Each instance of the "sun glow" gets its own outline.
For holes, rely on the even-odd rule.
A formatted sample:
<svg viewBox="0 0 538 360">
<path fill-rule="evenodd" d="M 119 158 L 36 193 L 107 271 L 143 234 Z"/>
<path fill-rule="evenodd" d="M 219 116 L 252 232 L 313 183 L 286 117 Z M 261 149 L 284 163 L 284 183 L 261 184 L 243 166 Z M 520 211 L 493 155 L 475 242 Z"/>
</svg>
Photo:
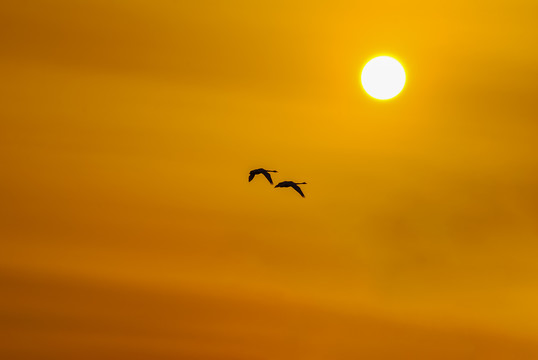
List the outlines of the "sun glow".
<svg viewBox="0 0 538 360">
<path fill-rule="evenodd" d="M 380 100 L 385 100 L 393 98 L 401 92 L 405 84 L 406 76 L 403 66 L 398 61 L 391 57 L 385 56 L 381 56 L 371 59 L 364 67 L 361 74 L 361 80 L 363 87 L 368 94 L 373 97 Z"/>
</svg>

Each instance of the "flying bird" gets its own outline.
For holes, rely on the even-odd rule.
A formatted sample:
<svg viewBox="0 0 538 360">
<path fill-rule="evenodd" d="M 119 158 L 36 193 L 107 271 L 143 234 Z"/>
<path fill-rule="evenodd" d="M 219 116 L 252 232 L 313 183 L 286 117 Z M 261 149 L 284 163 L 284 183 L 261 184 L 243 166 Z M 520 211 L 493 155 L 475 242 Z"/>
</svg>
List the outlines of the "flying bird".
<svg viewBox="0 0 538 360">
<path fill-rule="evenodd" d="M 249 182 L 252 181 L 255 176 L 259 174 L 263 174 L 266 177 L 270 184 L 273 184 L 272 178 L 271 177 L 270 172 L 278 172 L 275 170 L 266 170 L 262 168 L 258 168 L 260 169 L 257 169 L 250 171 L 249 176 Z"/>
<path fill-rule="evenodd" d="M 298 185 L 304 184 L 308 184 L 306 182 L 296 183 L 292 181 L 283 181 L 276 185 L 275 188 L 282 187 L 291 187 L 294 189 L 304 198 L 305 196 L 302 191 L 300 187 Z"/>
</svg>

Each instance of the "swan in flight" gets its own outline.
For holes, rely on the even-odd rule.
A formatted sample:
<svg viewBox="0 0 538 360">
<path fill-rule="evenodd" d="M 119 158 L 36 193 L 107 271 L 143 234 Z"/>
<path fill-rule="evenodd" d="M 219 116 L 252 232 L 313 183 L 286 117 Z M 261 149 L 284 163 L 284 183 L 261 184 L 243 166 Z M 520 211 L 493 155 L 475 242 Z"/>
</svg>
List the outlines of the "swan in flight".
<svg viewBox="0 0 538 360">
<path fill-rule="evenodd" d="M 294 189 L 304 198 L 305 196 L 302 191 L 300 187 L 297 185 L 306 184 L 308 183 L 304 182 L 298 183 L 291 181 L 283 181 L 276 185 L 275 188 L 282 187 L 291 187 Z"/>
<path fill-rule="evenodd" d="M 249 176 L 249 182 L 252 181 L 255 176 L 259 174 L 263 174 L 266 177 L 270 184 L 273 184 L 272 178 L 271 177 L 270 172 L 278 172 L 275 170 L 266 170 L 262 168 L 258 168 L 260 169 L 257 169 L 250 171 Z"/>
</svg>

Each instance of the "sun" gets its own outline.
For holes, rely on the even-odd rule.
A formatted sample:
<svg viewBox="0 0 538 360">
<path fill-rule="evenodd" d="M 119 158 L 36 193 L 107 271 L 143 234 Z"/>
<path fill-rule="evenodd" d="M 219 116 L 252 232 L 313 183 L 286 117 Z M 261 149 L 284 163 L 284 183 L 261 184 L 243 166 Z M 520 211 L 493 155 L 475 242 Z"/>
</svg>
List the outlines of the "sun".
<svg viewBox="0 0 538 360">
<path fill-rule="evenodd" d="M 361 82 L 366 92 L 374 98 L 381 100 L 385 100 L 393 98 L 401 92 L 406 82 L 406 75 L 403 66 L 394 58 L 387 56 L 380 56 L 372 59 L 364 66 L 361 75 Z"/>
</svg>

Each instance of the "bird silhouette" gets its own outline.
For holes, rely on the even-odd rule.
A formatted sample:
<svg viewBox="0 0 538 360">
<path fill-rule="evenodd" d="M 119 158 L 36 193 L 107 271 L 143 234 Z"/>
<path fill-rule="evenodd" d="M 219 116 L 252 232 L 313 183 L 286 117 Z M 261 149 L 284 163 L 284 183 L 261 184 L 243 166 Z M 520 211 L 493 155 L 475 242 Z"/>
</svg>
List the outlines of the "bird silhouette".
<svg viewBox="0 0 538 360">
<path fill-rule="evenodd" d="M 273 172 L 278 172 L 275 170 L 266 170 L 262 168 L 258 168 L 260 169 L 257 169 L 250 171 L 249 176 L 249 182 L 252 181 L 255 176 L 259 174 L 263 174 L 266 177 L 270 184 L 273 184 L 273 182 L 270 174 L 268 173 Z"/>
<path fill-rule="evenodd" d="M 304 182 L 298 183 L 291 181 L 283 181 L 276 185 L 275 188 L 282 187 L 291 187 L 294 189 L 304 198 L 305 196 L 302 191 L 300 187 L 297 185 L 306 184 L 308 183 Z"/>
</svg>

